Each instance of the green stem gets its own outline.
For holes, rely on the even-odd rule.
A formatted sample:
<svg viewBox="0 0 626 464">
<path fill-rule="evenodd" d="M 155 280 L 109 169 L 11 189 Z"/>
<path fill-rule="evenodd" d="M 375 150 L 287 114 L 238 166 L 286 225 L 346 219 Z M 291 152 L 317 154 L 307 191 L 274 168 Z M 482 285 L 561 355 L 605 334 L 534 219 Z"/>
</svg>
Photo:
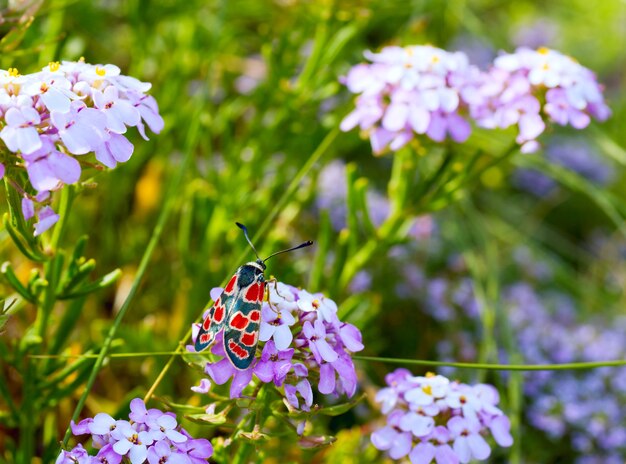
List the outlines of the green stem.
<svg viewBox="0 0 626 464">
<path fill-rule="evenodd" d="M 131 288 L 114 321 L 108 333 L 89 377 L 86 385 L 72 416 L 72 421 L 77 422 L 88 395 L 104 362 L 114 337 L 136 294 L 145 274 L 152 256 L 177 197 L 187 167 L 192 157 L 193 149 L 198 139 L 199 124 L 200 118 L 196 113 L 192 118 L 186 143 L 184 159 L 166 195 L 167 200 L 161 211 L 148 244 L 144 252 Z M 71 435 L 71 429 L 68 425 L 62 444 L 65 448 Z"/>
<path fill-rule="evenodd" d="M 253 242 L 257 242 L 260 237 L 262 237 L 281 211 L 283 211 L 285 206 L 288 202 L 304 178 L 312 168 L 323 156 L 339 134 L 339 129 L 335 128 L 327 134 L 297 173 L 281 197 L 264 220 L 253 237 Z M 246 250 L 237 262 L 242 261 L 249 252 Z"/>
<path fill-rule="evenodd" d="M 466 369 L 480 369 L 491 370 L 514 371 L 551 371 L 592 369 L 604 367 L 615 367 L 626 366 L 626 360 L 621 360 L 590 362 L 551 364 L 492 364 L 461 362 L 436 361 L 395 358 L 377 357 L 353 355 L 352 358 L 356 360 L 369 361 L 396 364 L 404 364 L 439 367 L 444 366 Z"/>
<path fill-rule="evenodd" d="M 53 230 L 49 248 L 53 256 L 51 259 L 44 264 L 44 273 L 47 283 L 39 308 L 35 325 L 36 329 L 36 333 L 41 339 L 45 341 L 49 317 L 56 302 L 57 296 L 56 294 L 62 256 L 58 249 L 59 244 L 69 216 L 74 195 L 72 185 L 67 185 L 61 192 L 60 206 L 59 213 L 60 218 Z"/>
<path fill-rule="evenodd" d="M 430 366 L 446 366 L 471 369 L 504 370 L 507 371 L 547 371 L 570 370 L 580 370 L 593 369 L 605 367 L 617 367 L 626 366 L 626 360 L 612 360 L 588 362 L 553 364 L 492 364 L 446 361 L 439 361 L 399 358 L 393 358 L 353 355 L 352 358 L 356 360 L 387 363 L 398 364 L 408 364 Z M 137 357 L 146 358 L 152 356 L 193 356 L 193 353 L 177 351 L 152 352 L 112 353 L 108 357 L 115 359 L 121 359 Z M 95 358 L 100 356 L 95 354 L 77 354 L 73 355 L 29 355 L 28 358 L 39 359 L 44 359 L 52 357 L 57 358 Z M 197 356 L 205 356 L 202 353 Z"/>
</svg>

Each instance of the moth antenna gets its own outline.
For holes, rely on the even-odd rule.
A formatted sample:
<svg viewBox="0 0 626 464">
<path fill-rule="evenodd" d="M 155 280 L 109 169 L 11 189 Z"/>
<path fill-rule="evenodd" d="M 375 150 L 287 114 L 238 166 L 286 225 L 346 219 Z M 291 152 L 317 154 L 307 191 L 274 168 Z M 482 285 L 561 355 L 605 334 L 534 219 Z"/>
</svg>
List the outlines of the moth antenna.
<svg viewBox="0 0 626 464">
<path fill-rule="evenodd" d="M 236 224 L 239 228 L 243 230 L 244 235 L 247 241 L 253 250 L 258 260 L 259 259 L 260 261 L 260 258 L 257 251 L 249 237 L 247 227 L 244 225 L 238 222 L 236 222 Z"/>
<path fill-rule="evenodd" d="M 297 246 L 284 250 L 276 252 L 272 254 L 263 260 L 263 263 L 272 257 L 282 253 L 293 251 L 298 249 L 310 246 L 313 244 L 313 241 L 309 240 Z"/>
</svg>

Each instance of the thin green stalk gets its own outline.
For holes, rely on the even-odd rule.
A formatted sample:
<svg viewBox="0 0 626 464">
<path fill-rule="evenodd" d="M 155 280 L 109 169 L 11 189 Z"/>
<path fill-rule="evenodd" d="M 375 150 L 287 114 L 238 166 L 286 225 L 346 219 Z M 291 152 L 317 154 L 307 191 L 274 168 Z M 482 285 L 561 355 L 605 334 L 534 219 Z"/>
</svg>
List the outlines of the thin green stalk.
<svg viewBox="0 0 626 464">
<path fill-rule="evenodd" d="M 406 364 L 438 367 L 443 366 L 454 367 L 464 369 L 479 369 L 490 370 L 513 371 L 551 371 L 592 369 L 604 367 L 618 367 L 626 365 L 626 360 L 620 360 L 589 362 L 554 364 L 490 364 L 480 363 L 458 362 L 436 361 L 395 358 L 377 357 L 353 355 L 352 358 L 356 360 L 369 361 L 396 364 Z"/>
<path fill-rule="evenodd" d="M 314 165 L 327 151 L 339 133 L 339 129 L 336 128 L 328 133 L 298 172 L 274 207 L 266 217 L 252 239 L 253 242 L 257 242 L 263 235 L 284 207 L 296 190 L 298 186 Z M 189 328 L 183 337 L 178 343 L 176 350 L 160 372 L 144 398 L 145 403 L 149 400 L 171 366 L 175 356 L 183 352 L 185 343 L 191 336 L 191 328 Z M 235 262 L 242 262 L 250 251 L 244 250 Z"/>
<path fill-rule="evenodd" d="M 161 211 L 149 242 L 145 250 L 129 293 L 121 307 L 109 331 L 89 377 L 83 393 L 80 398 L 72 416 L 72 421 L 77 421 L 90 391 L 103 364 L 115 335 L 137 292 L 152 256 L 174 204 L 178 196 L 178 192 L 198 138 L 200 116 L 197 114 L 192 118 L 185 149 L 185 155 L 167 194 L 165 204 Z M 65 448 L 71 435 L 71 429 L 68 425 L 62 444 Z"/>
<path fill-rule="evenodd" d="M 377 362 L 395 364 L 407 364 L 429 366 L 445 366 L 461 368 L 512 371 L 546 371 L 579 370 L 593 369 L 605 367 L 617 367 L 626 366 L 626 360 L 622 359 L 618 360 L 553 364 L 500 364 L 426 360 L 402 358 L 372 357 L 372 356 L 353 355 L 352 359 L 363 361 Z M 137 357 L 144 358 L 152 356 L 193 356 L 194 353 L 177 351 L 152 352 L 112 353 L 107 357 L 120 359 Z M 77 354 L 73 355 L 54 355 L 55 358 L 95 358 L 100 356 L 95 354 Z M 41 359 L 52 357 L 52 355 L 29 355 L 30 358 Z M 197 356 L 206 356 L 198 353 Z"/>
<path fill-rule="evenodd" d="M 4 400 L 10 411 L 12 420 L 17 421 L 19 420 L 20 414 L 18 409 L 14 403 L 14 401 L 8 388 L 8 383 L 3 371 L 0 369 L 0 395 Z"/>
<path fill-rule="evenodd" d="M 69 216 L 74 195 L 72 185 L 67 185 L 61 192 L 59 214 L 60 218 L 53 230 L 51 240 L 48 246 L 52 253 L 54 253 L 53 257 L 44 264 L 44 274 L 48 283 L 43 294 L 42 300 L 39 306 L 36 322 L 36 334 L 43 340 L 45 340 L 49 317 L 56 302 L 57 297 L 56 293 L 61 264 L 62 255 L 58 252 L 58 247 Z"/>
<path fill-rule="evenodd" d="M 266 233 L 269 227 L 284 208 L 304 178 L 312 168 L 323 156 L 339 134 L 339 129 L 335 128 L 328 133 L 298 172 L 289 185 L 281 197 L 259 227 L 253 238 L 253 242 L 255 242 Z M 242 260 L 250 252 L 246 251 L 238 262 Z"/>
</svg>

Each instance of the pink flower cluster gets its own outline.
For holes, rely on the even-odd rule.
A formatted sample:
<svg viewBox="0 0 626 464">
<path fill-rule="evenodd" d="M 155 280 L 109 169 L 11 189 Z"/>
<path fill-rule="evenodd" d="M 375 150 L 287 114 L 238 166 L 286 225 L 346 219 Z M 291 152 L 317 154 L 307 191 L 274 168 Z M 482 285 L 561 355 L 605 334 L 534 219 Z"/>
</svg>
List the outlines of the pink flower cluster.
<svg viewBox="0 0 626 464">
<path fill-rule="evenodd" d="M 126 162 L 133 153 L 133 145 L 125 136 L 128 127 L 136 127 L 143 138 L 147 139 L 145 131 L 146 124 L 154 133 L 160 132 L 164 124 L 154 98 L 145 94 L 152 85 L 121 74 L 119 67 L 112 65 L 93 65 L 83 62 L 52 62 L 40 72 L 21 76 L 15 69 L 0 70 L 0 137 L 6 148 L 0 152 L 0 177 L 7 174 L 23 197 L 22 212 L 27 221 L 37 214 L 38 222 L 35 227 L 35 235 L 39 235 L 53 225 L 59 218 L 49 206 L 51 192 L 78 181 L 81 173 L 80 156 L 94 152 L 97 162 L 112 169 L 119 162 Z M 21 185 L 19 171 L 26 169 L 30 188 Z"/>
<path fill-rule="evenodd" d="M 354 325 L 338 320 L 336 303 L 320 294 L 315 294 L 278 282 L 276 286 L 270 283 L 270 303 L 263 302 L 259 337 L 262 347 L 260 353 L 247 370 L 237 370 L 225 356 L 222 332 L 217 335 L 212 354 L 224 357 L 216 362 L 206 364 L 205 371 L 215 383 L 222 385 L 232 378 L 230 393 L 231 398 L 239 397 L 246 386 L 250 384 L 254 375 L 263 383 L 273 382 L 276 387 L 283 387 L 286 400 L 293 408 L 308 411 L 312 405 L 313 395 L 310 380 L 316 379 L 319 393 L 353 396 L 356 390 L 357 378 L 351 354 L 364 348 L 360 331 Z M 192 387 L 195 392 L 206 392 L 210 387 L 210 381 L 204 378 L 199 387 Z M 216 288 L 211 293 L 214 300 L 220 295 L 222 289 Z M 194 325 L 194 340 L 199 329 L 199 325 Z"/>
<path fill-rule="evenodd" d="M 604 101 L 602 90 L 594 74 L 571 58 L 556 51 L 545 48 L 534 50 L 522 48 L 511 54 L 503 54 L 496 58 L 490 69 L 484 73 L 470 63 L 466 55 L 460 52 L 453 53 L 430 46 L 408 46 L 406 47 L 386 47 L 378 54 L 366 52 L 365 56 L 372 62 L 354 66 L 342 80 L 351 92 L 357 94 L 355 109 L 342 120 L 340 128 L 346 132 L 357 126 L 368 133 L 374 153 L 380 153 L 386 149 L 397 150 L 414 138 L 415 134 L 424 134 L 435 142 L 442 142 L 448 137 L 457 142 L 464 142 L 471 133 L 470 119 L 479 126 L 490 129 L 518 126 L 517 141 L 525 152 L 535 151 L 539 146 L 536 138 L 545 130 L 547 121 L 580 129 L 588 125 L 592 117 L 602 121 L 609 117 L 610 111 Z"/>
<path fill-rule="evenodd" d="M 571 58 L 557 51 L 544 48 L 533 50 L 526 48 L 521 48 L 511 54 L 503 54 L 496 58 L 490 70 L 481 76 L 481 84 L 477 87 L 468 89 L 468 93 L 473 91 L 478 93 L 475 104 L 471 106 L 472 115 L 479 126 L 491 129 L 517 126 L 518 132 L 516 140 L 522 147 L 522 152 L 532 152 L 538 149 L 539 145 L 536 139 L 546 129 L 546 120 L 564 126 L 569 125 L 577 129 L 582 129 L 588 126 L 592 117 L 602 121 L 610 117 L 610 110 L 603 100 L 602 89 L 592 72 Z"/>
<path fill-rule="evenodd" d="M 341 123 L 340 130 L 347 131 L 359 126 L 361 130 L 368 131 L 374 153 L 381 153 L 387 146 L 392 150 L 397 150 L 410 141 L 416 134 L 425 134 L 434 141 L 441 142 L 449 135 L 454 141 L 463 142 L 469 137 L 471 130 L 470 123 L 459 113 L 467 111 L 467 103 L 461 92 L 465 80 L 470 76 L 479 73 L 478 69 L 470 65 L 467 56 L 460 52 L 453 53 L 431 46 L 410 46 L 406 47 L 386 47 L 379 53 L 364 52 L 372 64 L 360 64 L 353 67 L 342 81 L 352 93 L 359 94 L 356 100 L 356 107 Z"/>
<path fill-rule="evenodd" d="M 178 425 L 174 414 L 156 409 L 147 409 L 143 401 L 136 397 L 130 404 L 129 420 L 116 420 L 106 413 L 99 413 L 93 418 L 87 418 L 76 424 L 72 421 L 71 426 L 74 435 L 91 434 L 94 448 L 99 450 L 95 456 L 90 456 L 80 443 L 70 451 L 62 450 L 57 459 L 55 464 L 120 464 L 123 460 L 132 464 L 160 464 L 168 462 L 174 464 L 206 464 L 208 459 L 213 453 L 213 448 L 209 440 L 192 438 L 187 431 Z"/>
<path fill-rule="evenodd" d="M 472 459 L 485 460 L 491 455 L 491 449 L 484 436 L 489 431 L 498 445 L 505 447 L 512 446 L 513 440 L 510 431 L 510 421 L 497 406 L 499 398 L 496 388 L 486 384 L 468 385 L 458 382 L 452 382 L 440 375 L 413 376 L 406 369 L 399 369 L 385 376 L 388 387 L 379 390 L 375 400 L 381 404 L 382 412 L 387 415 L 387 424 L 371 434 L 371 440 L 375 447 L 388 452 L 391 459 L 401 459 L 408 456 L 412 464 L 428 464 L 434 461 L 438 464 L 448 464 L 469 463 Z"/>
</svg>

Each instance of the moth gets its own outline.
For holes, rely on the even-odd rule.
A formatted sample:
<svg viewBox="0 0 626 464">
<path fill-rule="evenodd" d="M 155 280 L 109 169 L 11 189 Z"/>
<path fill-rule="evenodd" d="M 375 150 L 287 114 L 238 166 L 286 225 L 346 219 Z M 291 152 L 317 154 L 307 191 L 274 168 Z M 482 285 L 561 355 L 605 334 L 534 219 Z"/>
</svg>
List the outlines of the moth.
<svg viewBox="0 0 626 464">
<path fill-rule="evenodd" d="M 264 275 L 266 268 L 265 262 L 276 255 L 312 245 L 313 241 L 307 241 L 295 247 L 276 252 L 261 260 L 249 237 L 247 229 L 244 225 L 237 222 L 237 226 L 242 229 L 245 237 L 255 253 L 257 260 L 246 263 L 237 269 L 203 321 L 195 342 L 196 353 L 202 351 L 211 345 L 219 332 L 223 330 L 223 339 L 224 349 L 228 358 L 234 367 L 241 370 L 247 369 L 254 359 L 258 342 L 261 314 L 261 307 L 266 291 L 266 283 Z"/>
</svg>

